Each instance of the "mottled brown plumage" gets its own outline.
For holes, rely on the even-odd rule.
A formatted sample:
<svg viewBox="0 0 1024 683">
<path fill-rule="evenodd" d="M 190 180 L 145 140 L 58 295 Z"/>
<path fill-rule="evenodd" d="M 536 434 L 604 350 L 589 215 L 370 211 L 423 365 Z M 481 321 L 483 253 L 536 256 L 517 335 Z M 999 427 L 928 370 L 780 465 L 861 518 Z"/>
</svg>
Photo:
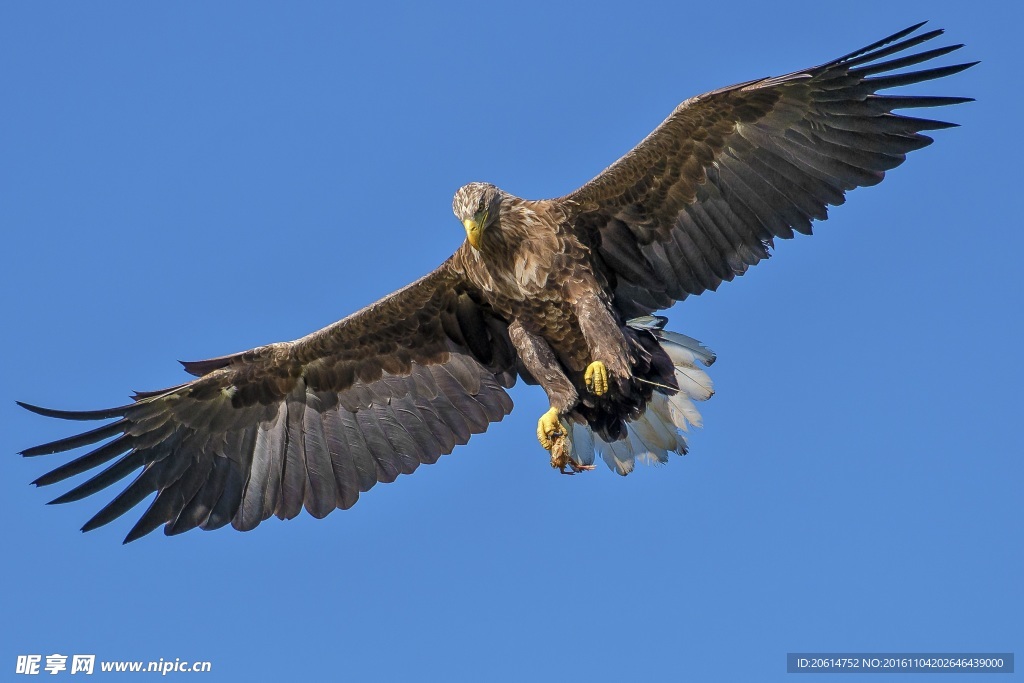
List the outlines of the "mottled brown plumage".
<svg viewBox="0 0 1024 683">
<path fill-rule="evenodd" d="M 831 63 L 780 77 L 751 81 L 685 101 L 641 144 L 577 191 L 558 199 L 529 202 L 480 182 L 458 191 L 452 208 L 467 230 L 467 242 L 437 270 L 376 303 L 305 338 L 184 366 L 197 380 L 167 390 L 138 394 L 130 405 L 100 411 L 70 412 L 25 406 L 43 415 L 68 419 L 114 421 L 91 431 L 24 451 L 30 457 L 105 442 L 38 479 L 43 486 L 113 463 L 54 502 L 76 501 L 141 470 L 136 479 L 85 525 L 86 530 L 107 524 L 155 492 L 159 493 L 125 540 L 133 540 L 163 525 L 167 534 L 226 525 L 249 530 L 271 515 L 292 518 L 304 507 L 316 517 L 353 505 L 361 492 L 431 462 L 502 418 L 513 408 L 506 391 L 520 377 L 545 389 L 553 409 L 539 423 L 539 436 L 562 471 L 589 469 L 596 451 L 620 474 L 629 472 L 637 456 L 660 460 L 687 447 L 678 429 L 700 421 L 691 401 L 710 397 L 710 381 L 700 368 L 715 357 L 694 340 L 662 330 L 664 319 L 644 317 L 690 295 L 714 289 L 768 256 L 775 239 L 805 233 L 854 187 L 876 184 L 911 151 L 932 142 L 919 132 L 952 125 L 891 113 L 898 109 L 956 104 L 965 98 L 880 96 L 878 90 L 943 77 L 965 69 L 969 64 L 891 73 L 954 51 L 957 45 L 907 55 L 905 51 L 940 34 L 937 30 L 913 36 L 917 25 Z"/>
</svg>

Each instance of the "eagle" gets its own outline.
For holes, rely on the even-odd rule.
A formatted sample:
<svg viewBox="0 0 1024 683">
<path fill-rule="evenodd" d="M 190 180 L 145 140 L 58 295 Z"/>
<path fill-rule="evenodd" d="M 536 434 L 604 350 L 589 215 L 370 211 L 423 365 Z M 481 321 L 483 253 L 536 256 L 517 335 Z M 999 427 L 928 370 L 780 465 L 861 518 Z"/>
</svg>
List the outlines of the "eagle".
<svg viewBox="0 0 1024 683">
<path fill-rule="evenodd" d="M 577 190 L 557 199 L 526 200 L 483 182 L 468 183 L 454 194 L 453 212 L 466 231 L 465 243 L 433 272 L 334 324 L 296 340 L 182 365 L 195 379 L 169 389 L 136 393 L 128 405 L 91 411 L 66 411 L 20 403 L 25 409 L 51 418 L 106 422 L 88 431 L 22 451 L 27 457 L 95 447 L 34 480 L 37 486 L 50 485 L 101 467 L 100 471 L 51 502 L 65 503 L 98 493 L 136 472 L 135 478 L 83 526 L 83 532 L 101 527 L 156 494 L 123 542 L 131 542 L 162 526 L 168 536 L 197 528 L 251 530 L 272 515 L 289 520 L 305 509 L 317 519 L 355 504 L 360 494 L 435 461 L 509 414 L 513 406 L 507 391 L 519 380 L 543 387 L 551 407 L 539 418 L 536 436 L 556 469 L 568 475 L 592 469 L 598 456 L 621 476 L 630 473 L 636 461 L 661 462 L 688 449 L 683 432 L 702 423 L 695 405 L 714 393 L 707 371 L 716 355 L 697 340 L 665 329 L 666 319 L 655 314 L 690 296 L 716 289 L 769 256 L 776 240 L 805 234 L 854 188 L 877 184 L 911 152 L 933 142 L 924 132 L 956 125 L 893 112 L 970 102 L 964 97 L 878 94 L 891 88 L 939 79 L 962 71 L 977 62 L 907 70 L 963 47 L 914 48 L 943 34 L 941 30 L 920 32 L 923 22 L 820 66 L 734 85 L 685 100 L 635 148 Z"/>
</svg>

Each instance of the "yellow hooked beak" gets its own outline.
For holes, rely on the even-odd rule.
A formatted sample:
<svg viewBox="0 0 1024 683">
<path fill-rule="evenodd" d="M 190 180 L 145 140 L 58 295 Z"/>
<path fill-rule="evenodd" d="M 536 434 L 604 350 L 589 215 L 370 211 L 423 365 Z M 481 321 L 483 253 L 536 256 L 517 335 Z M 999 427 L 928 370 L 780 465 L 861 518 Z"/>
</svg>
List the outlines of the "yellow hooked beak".
<svg viewBox="0 0 1024 683">
<path fill-rule="evenodd" d="M 479 250 L 482 236 L 482 230 L 481 223 L 474 219 L 465 219 L 463 222 L 467 236 L 467 240 L 473 248 Z"/>
</svg>

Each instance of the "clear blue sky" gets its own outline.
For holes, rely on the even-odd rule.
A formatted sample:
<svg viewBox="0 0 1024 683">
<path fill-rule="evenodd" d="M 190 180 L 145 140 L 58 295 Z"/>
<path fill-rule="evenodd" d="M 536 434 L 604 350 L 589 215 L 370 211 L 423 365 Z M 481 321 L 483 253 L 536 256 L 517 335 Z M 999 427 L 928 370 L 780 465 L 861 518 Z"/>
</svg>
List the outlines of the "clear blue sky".
<svg viewBox="0 0 1024 683">
<path fill-rule="evenodd" d="M 1024 651 L 1022 508 L 1024 478 L 1020 181 L 1020 19 L 994 3 L 614 3 L 560 8 L 541 3 L 350 7 L 340 3 L 52 3 L 5 3 L 0 9 L 0 225 L 3 229 L 3 378 L 0 395 L 3 565 L 0 678 L 13 677 L 16 654 L 94 653 L 101 659 L 210 659 L 209 680 L 783 680 L 788 651 Z M 727 84 L 819 64 L 925 18 L 968 46 L 959 55 L 983 65 L 917 92 L 978 98 L 942 114 L 960 123 L 874 188 L 855 191 L 811 237 L 780 244 L 775 257 L 721 290 L 671 309 L 671 325 L 716 349 L 715 395 L 687 457 L 621 478 L 604 469 L 576 478 L 555 475 L 533 434 L 546 400 L 538 388 L 516 387 L 514 415 L 433 466 L 372 490 L 351 511 L 266 523 L 247 535 L 225 530 L 121 544 L 134 515 L 84 536 L 77 530 L 107 499 L 45 507 L 65 487 L 36 490 L 27 484 L 61 459 L 22 460 L 15 452 L 71 433 L 74 427 L 19 411 L 15 399 L 74 409 L 120 404 L 131 390 L 167 387 L 186 377 L 174 360 L 205 358 L 299 336 L 338 319 L 434 268 L 465 238 L 449 209 L 452 193 L 464 182 L 484 179 L 525 197 L 557 196 L 577 187 L 635 144 L 684 98 Z"/>
</svg>

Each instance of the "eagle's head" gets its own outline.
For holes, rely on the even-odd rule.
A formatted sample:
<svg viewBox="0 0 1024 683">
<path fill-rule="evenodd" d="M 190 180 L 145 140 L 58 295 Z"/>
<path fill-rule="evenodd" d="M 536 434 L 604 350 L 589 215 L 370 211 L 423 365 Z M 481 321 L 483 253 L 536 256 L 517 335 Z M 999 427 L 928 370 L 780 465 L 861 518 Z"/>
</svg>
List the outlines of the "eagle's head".
<svg viewBox="0 0 1024 683">
<path fill-rule="evenodd" d="M 503 193 L 495 186 L 487 183 L 475 182 L 463 186 L 456 193 L 453 200 L 453 211 L 456 217 L 462 222 L 467 234 L 467 240 L 472 247 L 479 250 L 482 244 L 484 232 L 498 221 L 501 201 Z"/>
</svg>

